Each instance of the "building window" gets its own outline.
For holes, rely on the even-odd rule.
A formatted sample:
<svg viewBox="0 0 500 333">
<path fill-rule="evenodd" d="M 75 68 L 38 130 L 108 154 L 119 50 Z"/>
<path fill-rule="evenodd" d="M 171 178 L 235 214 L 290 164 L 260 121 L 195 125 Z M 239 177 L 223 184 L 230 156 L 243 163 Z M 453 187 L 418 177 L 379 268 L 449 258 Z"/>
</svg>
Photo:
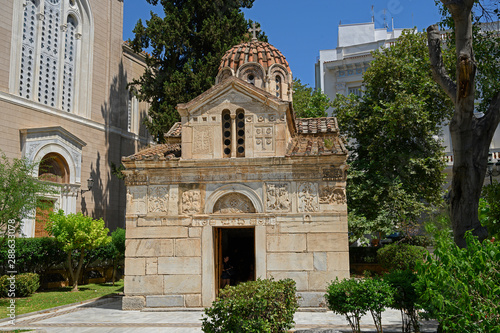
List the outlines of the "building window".
<svg viewBox="0 0 500 333">
<path fill-rule="evenodd" d="M 277 75 L 275 80 L 276 86 L 276 96 L 279 98 L 281 98 L 281 77 Z"/>
<path fill-rule="evenodd" d="M 353 94 L 359 97 L 363 97 L 361 96 L 363 95 L 361 87 L 351 87 L 349 88 L 348 89 L 348 95 Z"/>
<path fill-rule="evenodd" d="M 253 74 L 249 74 L 247 78 L 248 83 L 253 84 L 251 85 L 255 85 L 255 76 Z"/>
<path fill-rule="evenodd" d="M 237 110 L 236 115 L 236 131 L 237 129 L 236 138 L 236 145 L 237 143 L 236 152 L 236 156 L 239 157 L 244 157 L 245 155 L 245 117 L 244 110 Z"/>
<path fill-rule="evenodd" d="M 231 150 L 232 140 L 232 128 L 230 111 L 225 109 L 222 113 L 222 127 L 223 149 L 223 157 L 228 158 L 230 158 L 232 149 Z"/>
<path fill-rule="evenodd" d="M 80 42 L 82 31 L 88 31 L 89 28 L 82 30 L 82 17 L 80 13 L 84 12 L 83 8 L 73 0 L 26 0 L 22 15 L 22 40 L 20 45 L 19 70 L 14 90 L 21 97 L 69 112 L 75 112 L 76 94 L 75 83 L 83 81 L 78 76 L 78 64 L 80 57 L 79 53 L 81 49 Z M 86 65 L 90 64 L 90 59 L 85 59 Z"/>
</svg>

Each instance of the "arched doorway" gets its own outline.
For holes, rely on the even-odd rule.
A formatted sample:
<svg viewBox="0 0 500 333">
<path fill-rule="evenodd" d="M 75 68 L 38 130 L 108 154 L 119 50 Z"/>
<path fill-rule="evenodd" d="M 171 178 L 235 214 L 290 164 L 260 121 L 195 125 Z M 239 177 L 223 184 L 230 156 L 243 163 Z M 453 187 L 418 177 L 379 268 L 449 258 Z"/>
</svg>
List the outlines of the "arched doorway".
<svg viewBox="0 0 500 333">
<path fill-rule="evenodd" d="M 244 227 L 218 227 L 214 229 L 214 243 L 216 295 L 223 284 L 221 278 L 224 267 L 224 258 L 229 256 L 229 264 L 231 267 L 230 285 L 236 285 L 242 282 L 251 281 L 255 280 L 255 232 L 254 228 Z M 213 210 L 213 215 L 229 215 L 232 217 L 242 214 L 255 213 L 255 208 L 251 200 L 243 194 L 234 192 L 226 194 L 219 198 L 215 204 Z"/>
<path fill-rule="evenodd" d="M 57 184 L 69 184 L 70 174 L 68 164 L 62 156 L 56 153 L 49 153 L 44 156 L 39 164 L 38 173 L 38 177 L 40 180 Z M 56 199 L 41 197 L 38 201 L 36 210 L 35 223 L 34 237 L 44 237 L 49 235 L 45 229 L 50 213 L 54 210 Z"/>
</svg>

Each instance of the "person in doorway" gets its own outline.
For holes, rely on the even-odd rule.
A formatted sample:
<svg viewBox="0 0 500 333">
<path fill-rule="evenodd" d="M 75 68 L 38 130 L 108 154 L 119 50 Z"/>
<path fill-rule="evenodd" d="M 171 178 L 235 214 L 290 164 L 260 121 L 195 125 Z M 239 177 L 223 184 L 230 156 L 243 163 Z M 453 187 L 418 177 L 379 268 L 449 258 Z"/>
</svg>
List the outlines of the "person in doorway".
<svg viewBox="0 0 500 333">
<path fill-rule="evenodd" d="M 230 285 L 231 276 L 233 267 L 232 266 L 229 262 L 229 256 L 225 256 L 223 259 L 223 270 L 221 276 L 221 288 L 223 288 L 227 285 Z"/>
</svg>

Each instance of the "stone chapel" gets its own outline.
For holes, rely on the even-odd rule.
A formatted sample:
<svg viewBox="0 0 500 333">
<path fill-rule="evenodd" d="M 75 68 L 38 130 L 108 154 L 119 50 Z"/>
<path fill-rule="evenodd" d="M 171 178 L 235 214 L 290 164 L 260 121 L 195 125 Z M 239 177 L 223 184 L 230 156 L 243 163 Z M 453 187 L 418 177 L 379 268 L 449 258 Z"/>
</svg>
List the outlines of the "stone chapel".
<svg viewBox="0 0 500 333">
<path fill-rule="evenodd" d="M 260 278 L 295 279 L 302 306 L 322 306 L 327 285 L 332 279 L 349 277 L 346 190 L 347 152 L 340 138 L 336 119 L 332 117 L 313 119 L 296 119 L 292 104 L 292 73 L 284 56 L 273 45 L 254 40 L 234 46 L 223 57 L 214 86 L 189 102 L 176 106 L 181 118 L 166 135 L 166 143 L 154 146 L 122 159 L 127 186 L 125 288 L 123 309 L 140 309 L 146 307 L 208 307 L 214 301 L 219 290 L 224 257 L 228 256 L 233 269 L 232 284 Z"/>
</svg>

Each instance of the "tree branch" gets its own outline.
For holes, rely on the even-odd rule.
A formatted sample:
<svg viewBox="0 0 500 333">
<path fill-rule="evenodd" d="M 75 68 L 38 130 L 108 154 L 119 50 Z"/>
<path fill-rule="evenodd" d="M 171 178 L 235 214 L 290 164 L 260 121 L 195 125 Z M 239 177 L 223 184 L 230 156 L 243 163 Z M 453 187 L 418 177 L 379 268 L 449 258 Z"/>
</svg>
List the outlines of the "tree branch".
<svg viewBox="0 0 500 333">
<path fill-rule="evenodd" d="M 443 61 L 441 49 L 441 34 L 438 25 L 432 25 L 427 28 L 428 46 L 431 66 L 432 70 L 432 74 L 435 81 L 440 85 L 447 95 L 451 98 L 454 103 L 456 103 L 456 95 L 457 91 L 456 85 L 446 72 Z"/>
</svg>

